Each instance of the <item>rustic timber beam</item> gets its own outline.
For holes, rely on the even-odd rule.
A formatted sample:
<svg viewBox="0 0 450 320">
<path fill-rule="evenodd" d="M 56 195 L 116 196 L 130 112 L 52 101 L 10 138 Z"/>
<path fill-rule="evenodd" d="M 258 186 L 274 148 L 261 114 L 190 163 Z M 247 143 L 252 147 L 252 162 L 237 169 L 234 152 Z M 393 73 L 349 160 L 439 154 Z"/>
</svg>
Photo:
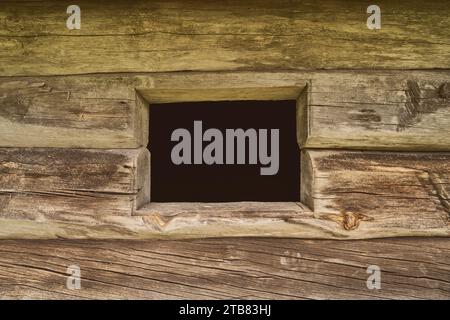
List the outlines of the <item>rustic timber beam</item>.
<svg viewBox="0 0 450 320">
<path fill-rule="evenodd" d="M 371 228 L 378 229 L 389 228 L 424 229 L 449 230 L 450 214 L 450 153 L 401 153 L 362 151 L 318 150 L 303 150 L 302 155 L 302 176 L 301 201 L 308 205 L 314 212 L 317 218 L 334 221 L 346 230 L 365 229 L 369 233 Z"/>
<path fill-rule="evenodd" d="M 377 1 L 382 11 L 382 27 L 378 30 L 369 30 L 366 25 L 367 2 L 339 0 L 325 1 L 257 0 L 247 1 L 205 2 L 193 0 L 169 2 L 165 1 L 134 1 L 132 6 L 128 1 L 106 1 L 96 2 L 80 0 L 76 2 L 82 11 L 81 30 L 68 30 L 65 25 L 67 4 L 59 1 L 20 2 L 10 2 L 2 8 L 0 35 L 0 45 L 7 53 L 0 56 L 0 74 L 6 76 L 29 75 L 56 75 L 121 72 L 164 72 L 188 70 L 205 71 L 228 70 L 291 70 L 344 68 L 355 69 L 372 68 L 387 69 L 450 68 L 450 22 L 448 18 L 448 0 L 435 0 L 431 3 L 419 0 Z M 183 12 L 183 23 L 179 17 L 179 12 Z"/>
<path fill-rule="evenodd" d="M 52 149 L 30 148 L 0 148 L 0 217 L 28 220 L 45 221 L 49 219 L 74 221 L 83 221 L 87 216 L 110 215 L 130 216 L 135 209 L 150 201 L 150 192 L 149 153 L 146 148 L 136 149 L 109 150 L 99 149 Z"/>
<path fill-rule="evenodd" d="M 49 77 L 0 77 L 0 147 L 52 147 L 75 148 L 134 148 L 148 145 L 149 103 L 191 100 L 205 100 L 266 99 L 273 100 L 298 98 L 298 140 L 301 148 L 328 148 L 421 151 L 450 151 L 450 71 L 359 71 L 326 71 L 322 72 L 230 72 L 158 74 L 100 75 Z"/>
<path fill-rule="evenodd" d="M 341 241 L 260 238 L 248 239 L 221 239 L 171 241 L 72 241 L 64 240 L 42 241 L 0 241 L 0 296 L 4 299 L 233 299 L 448 299 L 450 292 L 449 278 L 450 240 L 437 238 L 379 239 L 375 240 Z M 75 264 L 81 269 L 81 290 L 71 290 L 66 287 L 68 267 Z M 379 266 L 381 273 L 381 290 L 368 290 L 366 283 L 368 275 L 367 270 L 370 265 Z"/>
<path fill-rule="evenodd" d="M 286 87 L 274 85 L 271 87 L 248 87 L 232 88 L 220 87 L 177 89 L 146 89 L 140 90 L 142 97 L 151 104 L 172 103 L 182 102 L 213 101 L 244 100 L 296 100 L 300 95 L 306 85 L 306 81 L 304 84 L 299 84 L 296 86 L 286 86 Z"/>
<path fill-rule="evenodd" d="M 175 239 L 256 236 L 320 239 L 335 239 L 342 240 L 413 236 L 450 236 L 450 230 L 447 217 L 440 213 L 416 212 L 409 214 L 404 212 L 397 217 L 388 209 L 384 209 L 376 216 L 366 220 L 348 213 L 336 214 L 313 212 L 300 203 L 236 202 L 232 203 L 151 203 L 136 211 L 133 216 L 108 215 L 56 215 L 50 218 L 43 216 L 22 218 L 18 217 L 0 217 L 0 239 L 53 239 L 57 238 L 72 239 Z M 348 228 L 347 223 L 355 217 L 358 223 L 358 227 Z M 351 219 L 341 219 L 347 217 Z"/>
<path fill-rule="evenodd" d="M 5 147 L 54 147 L 77 148 L 137 148 L 148 144 L 148 108 L 139 102 L 140 97 L 136 94 L 135 90 L 124 85 L 122 77 L 44 77 L 40 78 L 0 78 L 0 146 Z"/>
<path fill-rule="evenodd" d="M 364 74 L 359 72 L 343 74 L 329 74 L 314 78 L 311 84 L 309 102 L 305 107 L 307 111 L 307 128 L 301 142 L 302 146 L 306 148 L 335 148 L 385 150 L 450 151 L 450 97 L 448 93 L 450 85 L 450 71 L 438 73 L 407 72 L 375 73 Z"/>
</svg>

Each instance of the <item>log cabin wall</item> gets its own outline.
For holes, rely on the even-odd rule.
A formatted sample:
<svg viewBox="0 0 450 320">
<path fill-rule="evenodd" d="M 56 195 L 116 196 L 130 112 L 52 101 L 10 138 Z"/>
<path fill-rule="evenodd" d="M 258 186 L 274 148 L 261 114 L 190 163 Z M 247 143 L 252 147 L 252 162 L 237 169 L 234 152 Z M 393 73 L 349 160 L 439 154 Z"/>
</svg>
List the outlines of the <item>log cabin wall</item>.
<svg viewBox="0 0 450 320">
<path fill-rule="evenodd" d="M 70 30 L 66 26 L 68 2 L 60 1 L 0 1 L 0 243 L 0 298 L 395 298 L 449 298 L 450 226 L 450 9 L 448 1 L 375 1 L 381 9 L 381 29 L 367 29 L 367 2 L 334 0 L 309 1 L 177 1 L 76 1 L 81 10 L 81 28 Z M 299 202 L 285 203 L 250 202 L 234 203 L 153 203 L 150 198 L 151 179 L 150 156 L 147 147 L 152 103 L 229 100 L 297 100 L 297 139 L 301 154 L 301 192 Z M 66 268 L 75 263 L 84 271 L 83 289 L 73 291 L 66 287 Z M 367 267 L 379 264 L 384 276 L 383 289 L 371 290 L 366 287 Z"/>
</svg>

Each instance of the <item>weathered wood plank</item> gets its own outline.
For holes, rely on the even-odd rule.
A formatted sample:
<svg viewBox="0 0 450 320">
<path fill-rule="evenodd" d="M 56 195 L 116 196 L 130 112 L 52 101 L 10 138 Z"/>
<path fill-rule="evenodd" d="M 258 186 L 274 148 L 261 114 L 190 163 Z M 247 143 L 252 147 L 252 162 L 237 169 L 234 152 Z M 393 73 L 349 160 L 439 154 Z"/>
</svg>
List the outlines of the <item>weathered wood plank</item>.
<svg viewBox="0 0 450 320">
<path fill-rule="evenodd" d="M 126 79 L 119 77 L 106 77 L 98 78 L 93 76 L 80 78 L 74 77 L 0 78 L 0 145 L 4 147 L 59 147 L 82 148 L 134 148 L 147 145 L 148 140 L 148 109 L 136 102 L 137 97 L 134 88 L 126 86 Z"/>
<path fill-rule="evenodd" d="M 439 0 L 428 3 L 419 0 L 377 1 L 382 13 L 382 28 L 378 30 L 369 30 L 366 25 L 368 3 L 340 0 L 305 1 L 299 0 L 267 0 L 208 2 L 195 0 L 166 2 L 160 1 L 91 1 L 80 0 L 76 3 L 81 7 L 82 21 L 80 30 L 68 30 L 65 25 L 67 4 L 56 1 L 29 1 L 7 2 L 1 6 L 0 25 L 0 46 L 3 50 L 0 56 L 0 75 L 55 75 L 106 72 L 154 72 L 196 70 L 259 70 L 329 68 L 450 68 L 450 20 L 447 0 Z"/>
<path fill-rule="evenodd" d="M 440 229 L 449 229 L 450 205 L 450 153 L 398 153 L 363 151 L 303 150 L 302 155 L 302 179 L 304 184 L 302 189 L 301 200 L 312 208 L 317 218 L 336 222 L 342 228 L 349 230 L 358 230 L 369 233 L 377 229 L 409 229 L 413 230 Z"/>
<path fill-rule="evenodd" d="M 64 221 L 70 217 L 75 223 L 78 219 L 82 221 L 84 215 L 131 215 L 136 208 L 149 201 L 150 192 L 149 171 L 149 153 L 147 149 L 100 150 L 90 149 L 78 149 L 0 148 L 0 217 L 8 219 L 12 218 L 42 221 L 53 218 Z"/>
<path fill-rule="evenodd" d="M 304 105 L 303 111 L 307 107 L 308 123 L 300 142 L 303 147 L 324 148 L 382 149 L 401 150 L 450 150 L 450 81 L 450 72 L 434 73 L 410 73 L 392 72 L 388 74 L 355 72 L 346 74 L 338 73 L 330 73 L 319 77 L 315 77 L 309 89 L 309 104 Z"/>
<path fill-rule="evenodd" d="M 275 84 L 273 87 L 264 87 L 260 88 L 256 87 L 250 88 L 212 88 L 168 89 L 145 89 L 140 91 L 144 99 L 150 103 L 174 103 L 181 102 L 204 101 L 217 101 L 238 100 L 296 100 L 300 95 L 306 84 L 307 83 L 292 87 L 280 87 Z"/>
<path fill-rule="evenodd" d="M 298 141 L 301 146 L 307 148 L 330 148 L 435 151 L 450 151 L 450 97 L 449 91 L 450 71 L 327 71 L 323 72 L 247 72 L 179 73 L 69 76 L 59 77 L 12 77 L 0 78 L 0 146 L 15 147 L 129 148 L 148 145 L 148 102 L 164 102 L 188 100 L 254 98 L 259 94 L 266 99 L 293 98 L 308 84 L 299 101 L 298 124 Z"/>
<path fill-rule="evenodd" d="M 67 214 L 63 216 L 56 215 L 49 218 L 40 216 L 25 220 L 20 217 L 12 218 L 0 218 L 0 239 L 168 239 L 180 239 L 230 237 L 286 237 L 312 239 L 364 239 L 388 237 L 417 236 L 450 236 L 450 230 L 447 220 L 436 213 L 420 212 L 418 217 L 400 212 L 399 216 L 390 216 L 389 211 L 384 211 L 385 215 L 378 215 L 374 220 L 362 222 L 358 228 L 346 228 L 327 211 L 323 216 L 318 211 L 314 213 L 300 203 L 234 202 L 236 203 L 151 203 L 134 212 L 134 216 L 105 215 Z"/>
<path fill-rule="evenodd" d="M 343 242 L 334 241 L 256 238 L 252 239 L 220 239 L 177 241 L 0 241 L 0 298 L 5 299 L 217 299 L 450 299 L 449 273 L 450 249 L 450 240 L 437 238 L 415 239 L 391 239 Z M 81 290 L 70 290 L 66 288 L 67 267 L 75 264 L 81 268 Z M 381 290 L 369 290 L 366 285 L 368 265 L 378 265 L 381 271 Z"/>
</svg>

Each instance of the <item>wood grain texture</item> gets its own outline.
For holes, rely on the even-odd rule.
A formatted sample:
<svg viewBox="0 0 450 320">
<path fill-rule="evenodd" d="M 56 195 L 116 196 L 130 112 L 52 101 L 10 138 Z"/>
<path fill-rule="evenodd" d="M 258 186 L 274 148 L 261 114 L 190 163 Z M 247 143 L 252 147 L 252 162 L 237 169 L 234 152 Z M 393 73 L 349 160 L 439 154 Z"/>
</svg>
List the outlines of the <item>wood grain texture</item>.
<svg viewBox="0 0 450 320">
<path fill-rule="evenodd" d="M 149 201 L 149 154 L 148 149 L 112 150 L 76 149 L 52 149 L 0 148 L 0 216 L 7 219 L 14 218 L 28 220 L 44 221 L 48 219 L 71 219 L 75 222 L 79 220 L 83 221 L 83 216 L 90 215 L 131 215 L 136 208 Z"/>
<path fill-rule="evenodd" d="M 447 0 L 439 0 L 428 3 L 418 0 L 378 1 L 382 15 L 382 28 L 378 30 L 369 30 L 366 25 L 368 4 L 357 1 L 333 0 L 310 1 L 296 0 L 264 0 L 208 2 L 194 0 L 184 1 L 95 1 L 80 0 L 76 3 L 81 7 L 81 30 L 68 30 L 65 25 L 67 4 L 56 1 L 31 1 L 6 2 L 1 5 L 0 26 L 0 47 L 4 52 L 0 57 L 0 74 L 9 76 L 16 75 L 60 75 L 105 72 L 154 72 L 196 70 L 264 70 L 330 68 L 393 68 L 397 69 L 432 68 L 450 68 L 450 20 Z"/>
<path fill-rule="evenodd" d="M 129 148 L 148 145 L 148 102 L 217 99 L 229 100 L 251 98 L 277 99 L 296 96 L 302 92 L 298 113 L 298 141 L 302 148 L 329 148 L 434 151 L 450 151 L 450 71 L 321 71 L 315 72 L 187 72 L 179 73 L 65 76 L 59 77 L 0 77 L 0 146 L 13 147 Z"/>
<path fill-rule="evenodd" d="M 336 222 L 339 226 L 347 230 L 361 229 L 368 233 L 373 229 L 432 229 L 441 230 L 446 229 L 449 233 L 450 203 L 450 153 L 397 153 L 362 151 L 349 151 L 307 150 L 302 152 L 302 165 L 308 169 L 302 172 L 302 179 L 305 184 L 302 189 L 301 199 L 313 209 L 316 217 Z"/>
<path fill-rule="evenodd" d="M 78 77 L 0 78 L 0 145 L 6 147 L 57 147 L 80 148 L 134 148 L 147 145 L 148 141 L 148 108 L 136 103 L 137 97 L 134 89 L 126 85 L 126 80 L 120 77 L 108 77 L 98 78 L 94 77 Z"/>
<path fill-rule="evenodd" d="M 300 95 L 307 83 L 292 87 L 279 87 L 275 83 L 273 87 L 265 87 L 259 88 L 255 87 L 251 88 L 207 88 L 173 89 L 148 89 L 140 90 L 140 93 L 146 101 L 147 101 L 151 104 L 186 102 L 199 101 L 216 101 L 239 100 L 255 100 L 259 101 L 270 100 L 296 100 Z"/>
<path fill-rule="evenodd" d="M 359 224 L 357 228 L 349 228 L 340 220 L 342 215 L 336 214 L 313 212 L 300 203 L 237 202 L 235 203 L 151 203 L 134 212 L 133 216 L 108 215 L 104 214 L 90 215 L 56 215 L 49 218 L 44 217 L 14 218 L 0 218 L 0 239 L 140 239 L 185 239 L 227 237 L 271 237 L 275 238 L 286 237 L 310 239 L 339 239 L 339 240 L 413 236 L 450 236 L 449 220 L 438 213 L 419 212 L 416 216 L 402 211 L 402 204 L 406 211 L 409 207 L 400 202 L 396 213 L 385 208 L 373 219 L 358 219 Z M 347 213 L 346 217 L 355 217 Z"/>
<path fill-rule="evenodd" d="M 57 238 L 72 239 L 177 239 L 223 237 L 256 236 L 284 237 L 288 236 L 309 238 L 320 237 L 344 239 L 350 235 L 344 230 L 336 230 L 334 223 L 313 218 L 312 212 L 299 203 L 243 202 L 236 203 L 151 203 L 135 211 L 133 216 L 124 216 L 103 214 L 91 215 L 75 215 L 55 216 L 50 218 L 42 217 L 31 217 L 26 220 L 20 217 L 12 218 L 0 218 L 0 239 L 53 239 Z"/>
<path fill-rule="evenodd" d="M 450 271 L 450 240 L 437 238 L 419 239 L 389 239 L 365 241 L 336 241 L 256 238 L 252 239 L 220 239 L 173 241 L 0 241 L 0 298 L 5 299 L 450 299 L 449 275 Z M 67 267 L 74 264 L 79 265 L 82 277 L 80 290 L 66 289 Z M 368 265 L 378 265 L 381 270 L 381 290 L 369 290 L 366 286 Z"/>
<path fill-rule="evenodd" d="M 413 72 L 409 73 L 393 72 L 386 74 L 367 74 L 356 72 L 344 74 L 329 74 L 313 78 L 310 89 L 309 104 L 304 104 L 305 112 L 308 116 L 308 127 L 300 142 L 303 147 L 322 148 L 337 148 L 391 150 L 450 150 L 450 97 L 447 92 L 450 82 L 450 72 L 430 73 Z"/>
</svg>

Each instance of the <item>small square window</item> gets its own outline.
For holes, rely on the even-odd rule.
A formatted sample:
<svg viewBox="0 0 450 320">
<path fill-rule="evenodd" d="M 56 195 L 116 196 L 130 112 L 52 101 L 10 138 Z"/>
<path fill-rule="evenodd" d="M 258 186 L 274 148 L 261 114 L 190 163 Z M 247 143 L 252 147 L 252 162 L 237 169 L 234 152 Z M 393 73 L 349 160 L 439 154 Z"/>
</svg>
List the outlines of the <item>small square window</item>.
<svg viewBox="0 0 450 320">
<path fill-rule="evenodd" d="M 151 153 L 151 202 L 223 202 L 246 201 L 277 202 L 300 201 L 300 157 L 296 131 L 296 100 L 241 100 L 239 101 L 205 101 L 150 104 L 150 126 L 149 149 Z"/>
<path fill-rule="evenodd" d="M 141 205 L 133 215 L 141 217 L 147 226 L 173 234 L 195 236 L 284 234 L 291 225 L 284 223 L 303 215 L 312 216 L 311 210 L 300 202 L 305 184 L 301 179 L 301 159 L 300 150 L 309 127 L 308 121 L 310 81 L 302 79 L 287 80 L 285 85 L 278 86 L 270 84 L 260 87 L 245 86 L 245 84 L 254 84 L 253 78 L 241 77 L 234 79 L 232 84 L 220 80 L 222 76 L 218 75 L 211 82 L 198 77 L 189 80 L 183 77 L 172 78 L 167 82 L 154 83 L 151 88 L 137 88 L 138 105 L 145 116 L 142 124 L 143 132 L 148 128 L 148 147 L 151 160 L 147 162 L 149 170 L 143 168 L 142 172 L 149 172 L 142 178 L 150 189 L 146 194 L 147 204 Z M 233 148 L 227 146 L 227 129 L 241 137 L 243 143 L 234 142 Z M 216 138 L 222 141 L 211 147 Z M 277 143 L 279 153 L 273 155 Z M 229 159 L 230 150 L 235 151 Z M 305 179 L 307 189 L 310 181 Z M 186 144 L 180 144 L 187 137 Z"/>
</svg>

